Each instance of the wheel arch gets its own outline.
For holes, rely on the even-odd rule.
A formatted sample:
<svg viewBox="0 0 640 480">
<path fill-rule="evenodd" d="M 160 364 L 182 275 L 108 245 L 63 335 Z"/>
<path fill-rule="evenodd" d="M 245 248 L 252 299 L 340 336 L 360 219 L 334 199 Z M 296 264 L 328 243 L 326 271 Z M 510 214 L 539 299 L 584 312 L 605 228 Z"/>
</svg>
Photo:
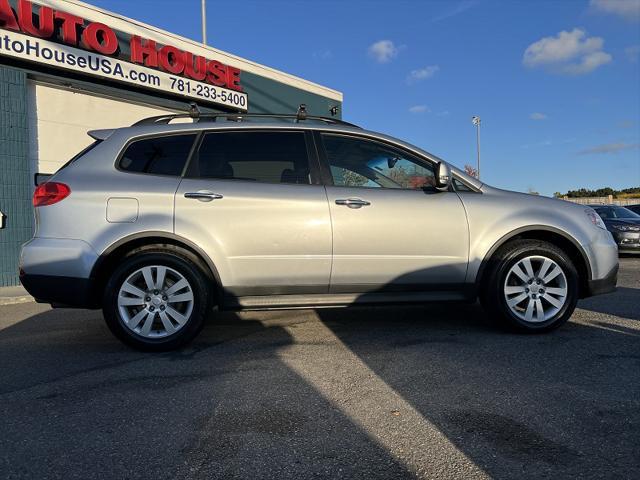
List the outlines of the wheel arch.
<svg viewBox="0 0 640 480">
<path fill-rule="evenodd" d="M 172 233 L 159 231 L 134 234 L 124 237 L 111 245 L 101 253 L 91 272 L 91 276 L 93 288 L 93 300 L 97 305 L 101 293 L 106 285 L 111 274 L 117 266 L 119 261 L 123 259 L 127 254 L 136 249 L 149 246 L 170 247 L 179 248 L 191 255 L 195 262 L 216 288 L 214 295 L 219 306 L 222 299 L 222 282 L 218 270 L 209 256 L 196 244 L 184 238 Z"/>
<path fill-rule="evenodd" d="M 476 275 L 475 285 L 479 289 L 488 270 L 487 268 L 496 252 L 502 247 L 512 241 L 517 240 L 540 240 L 548 242 L 556 246 L 566 252 L 574 263 L 579 274 L 579 295 L 581 299 L 588 294 L 588 283 L 592 276 L 591 267 L 586 252 L 577 240 L 567 233 L 562 230 L 550 226 L 542 225 L 532 225 L 513 230 L 502 237 L 489 249 L 482 261 Z"/>
</svg>

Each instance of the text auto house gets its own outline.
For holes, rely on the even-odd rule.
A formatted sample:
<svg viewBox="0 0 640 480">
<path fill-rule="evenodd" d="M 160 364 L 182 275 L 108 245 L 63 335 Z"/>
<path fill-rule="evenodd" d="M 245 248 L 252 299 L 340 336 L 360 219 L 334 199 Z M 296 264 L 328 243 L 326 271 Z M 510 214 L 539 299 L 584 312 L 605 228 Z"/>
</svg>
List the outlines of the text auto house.
<svg viewBox="0 0 640 480">
<path fill-rule="evenodd" d="M 18 285 L 17 266 L 20 245 L 33 235 L 33 212 L 31 202 L 34 172 L 52 173 L 92 141 L 85 133 L 89 130 L 129 125 L 145 117 L 168 113 L 188 111 L 189 103 L 194 102 L 204 111 L 267 113 L 295 113 L 299 105 L 305 103 L 310 114 L 325 116 L 341 111 L 342 93 L 170 33 L 75 0 L 0 0 L 0 211 L 6 215 L 5 228 L 0 230 L 0 286 Z"/>
</svg>

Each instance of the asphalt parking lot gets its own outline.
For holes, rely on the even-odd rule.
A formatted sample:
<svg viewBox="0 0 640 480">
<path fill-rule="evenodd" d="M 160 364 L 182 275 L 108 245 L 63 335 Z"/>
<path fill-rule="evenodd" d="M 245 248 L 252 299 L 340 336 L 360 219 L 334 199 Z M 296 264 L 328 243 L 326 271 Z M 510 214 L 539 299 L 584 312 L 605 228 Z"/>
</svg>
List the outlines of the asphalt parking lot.
<svg viewBox="0 0 640 480">
<path fill-rule="evenodd" d="M 166 354 L 144 354 L 127 349 L 111 336 L 98 311 L 56 310 L 32 303 L 0 307 L 0 478 L 133 478 L 138 479 L 293 478 L 640 478 L 640 258 L 623 258 L 618 292 L 582 301 L 570 323 L 557 332 L 539 337 L 507 334 L 494 327 L 477 305 L 435 305 L 415 307 L 257 312 L 220 315 L 187 350 Z"/>
</svg>

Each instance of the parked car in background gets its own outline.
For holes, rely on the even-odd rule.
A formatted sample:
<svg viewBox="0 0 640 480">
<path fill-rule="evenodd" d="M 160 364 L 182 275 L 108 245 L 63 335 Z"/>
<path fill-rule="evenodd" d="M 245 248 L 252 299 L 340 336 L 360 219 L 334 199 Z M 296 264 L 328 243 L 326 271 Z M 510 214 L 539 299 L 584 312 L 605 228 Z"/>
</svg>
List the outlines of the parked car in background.
<svg viewBox="0 0 640 480">
<path fill-rule="evenodd" d="M 607 228 L 612 234 L 618 246 L 620 253 L 640 253 L 640 215 L 628 208 L 614 205 L 590 205 L 603 220 Z"/>
<path fill-rule="evenodd" d="M 169 123 L 180 116 L 153 117 L 128 128 L 91 132 L 96 142 L 34 191 L 37 225 L 35 237 L 22 247 L 20 281 L 37 300 L 58 305 L 102 308 L 108 325 L 117 337 L 138 349 L 165 350 L 182 346 L 197 334 L 212 309 L 300 308 L 454 300 L 474 301 L 478 296 L 491 317 L 520 332 L 547 332 L 560 326 L 572 315 L 578 299 L 615 290 L 619 251 L 600 218 L 592 209 L 559 200 L 506 191 L 485 185 L 435 156 L 403 141 L 334 119 L 290 116 L 225 115 L 196 116 L 196 123 Z"/>
<path fill-rule="evenodd" d="M 640 204 L 637 204 L 633 205 L 629 205 L 624 208 L 626 208 L 634 212 L 635 213 L 640 215 Z"/>
</svg>

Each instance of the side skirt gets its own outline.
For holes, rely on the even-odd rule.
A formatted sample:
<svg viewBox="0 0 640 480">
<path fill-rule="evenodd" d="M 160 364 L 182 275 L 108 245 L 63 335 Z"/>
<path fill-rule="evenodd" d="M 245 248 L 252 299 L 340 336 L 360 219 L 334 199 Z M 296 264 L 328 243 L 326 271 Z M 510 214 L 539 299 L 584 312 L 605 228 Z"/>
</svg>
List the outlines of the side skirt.
<svg viewBox="0 0 640 480">
<path fill-rule="evenodd" d="M 299 294 L 256 296 L 229 296 L 225 297 L 222 310 L 253 310 L 323 308 L 368 305 L 401 304 L 458 301 L 475 301 L 475 296 L 471 289 L 450 291 L 396 292 L 361 293 L 355 294 Z"/>
</svg>

